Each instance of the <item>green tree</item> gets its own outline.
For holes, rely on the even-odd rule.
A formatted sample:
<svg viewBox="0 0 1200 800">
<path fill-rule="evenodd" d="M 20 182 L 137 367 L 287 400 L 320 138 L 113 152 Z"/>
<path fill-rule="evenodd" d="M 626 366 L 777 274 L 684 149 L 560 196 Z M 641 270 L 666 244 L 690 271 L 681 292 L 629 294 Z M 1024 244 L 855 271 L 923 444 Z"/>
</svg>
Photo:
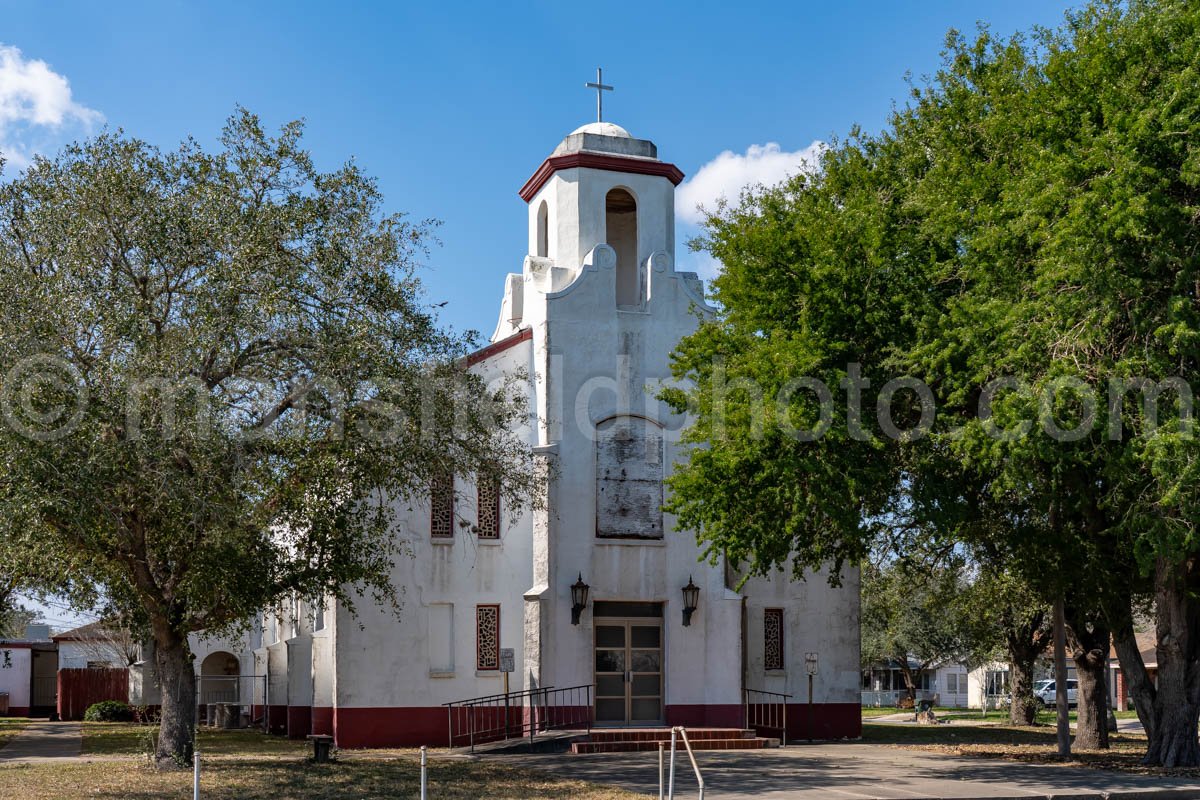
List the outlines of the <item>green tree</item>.
<svg viewBox="0 0 1200 800">
<path fill-rule="evenodd" d="M 915 702 L 920 673 L 949 662 L 977 662 L 980 650 L 993 650 L 998 640 L 994 630 L 982 629 L 971 625 L 969 605 L 962 601 L 968 587 L 963 561 L 951 558 L 946 562 L 930 565 L 899 561 L 864 565 L 861 578 L 861 658 L 864 669 L 876 665 L 894 665 L 902 675 L 909 700 Z M 992 642 L 976 642 L 975 635 L 981 632 Z"/>
<path fill-rule="evenodd" d="M 1139 710 L 1152 734 L 1146 762 L 1166 766 L 1199 765 L 1200 672 L 1187 667 L 1199 658 L 1195 520 L 1200 518 L 1199 446 L 1190 423 L 1190 392 L 1180 386 L 1200 365 L 1200 228 L 1194 223 L 1200 202 L 1200 7 L 1178 0 L 1097 3 L 1069 16 L 1062 28 L 1011 38 L 950 36 L 943 66 L 876 137 L 857 132 L 825 153 L 819 172 L 747 194 L 736 206 L 713 210 L 700 244 L 725 265 L 714 292 L 724 311 L 678 347 L 675 374 L 695 388 L 666 395 L 698 416 L 691 441 L 704 443 L 672 480 L 672 506 L 682 526 L 699 529 L 712 554 L 724 553 L 761 571 L 789 561 L 796 568 L 844 564 L 870 545 L 872 526 L 898 495 L 910 494 L 933 527 L 995 546 L 1003 564 L 1047 602 L 1063 597 L 1084 617 L 1100 613 L 1122 640 L 1130 610 L 1148 592 L 1154 593 L 1159 639 L 1158 689 L 1140 695 Z M 921 381 L 938 405 L 936 420 L 921 416 L 917 390 L 885 382 L 903 376 Z M 834 409 L 799 375 L 848 390 Z"/>
<path fill-rule="evenodd" d="M 356 598 L 398 606 L 389 570 L 405 549 L 392 524 L 394 505 L 423 495 L 434 475 L 479 473 L 512 498 L 527 496 L 532 478 L 527 449 L 510 433 L 524 413 L 509 386 L 487 386 L 462 366 L 469 340 L 441 329 L 424 304 L 415 269 L 429 239 L 429 225 L 384 213 L 377 186 L 353 163 L 321 173 L 301 146 L 301 125 L 288 123 L 276 137 L 266 135 L 256 117 L 242 110 L 230 119 L 215 153 L 189 141 L 170 153 L 119 133 L 106 134 L 36 162 L 0 191 L 0 345 L 5 423 L 0 429 L 0 547 L 77 566 L 77 586 L 97 590 L 116 616 L 150 632 L 164 699 L 156 756 L 161 765 L 191 759 L 195 696 L 187 634 L 235 625 L 286 595 L 332 596 L 352 609 Z"/>
</svg>

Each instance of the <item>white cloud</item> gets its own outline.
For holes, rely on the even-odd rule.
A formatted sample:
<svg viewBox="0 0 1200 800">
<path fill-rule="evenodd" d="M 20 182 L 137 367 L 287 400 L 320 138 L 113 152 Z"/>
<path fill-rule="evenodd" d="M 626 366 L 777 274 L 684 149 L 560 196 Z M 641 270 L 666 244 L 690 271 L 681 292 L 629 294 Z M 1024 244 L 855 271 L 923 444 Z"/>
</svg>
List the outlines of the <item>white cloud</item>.
<svg viewBox="0 0 1200 800">
<path fill-rule="evenodd" d="M 19 48 L 0 44 L 0 151 L 10 164 L 19 168 L 27 164 L 33 153 L 45 143 L 49 134 L 58 134 L 73 128 L 87 130 L 104 119 L 101 114 L 74 101 L 69 83 L 65 77 L 51 69 L 45 61 L 25 58 Z"/>
<path fill-rule="evenodd" d="M 820 153 L 826 146 L 822 141 L 815 141 L 807 147 L 793 152 L 784 151 L 778 143 L 770 142 L 764 145 L 751 145 L 743 155 L 726 150 L 704 165 L 689 179 L 679 186 L 676 192 L 676 213 L 681 222 L 693 225 L 701 224 L 704 218 L 699 208 L 714 209 L 719 198 L 723 197 L 731 202 L 736 202 L 742 190 L 760 184 L 769 186 L 779 183 L 802 170 L 815 169 Z"/>
</svg>

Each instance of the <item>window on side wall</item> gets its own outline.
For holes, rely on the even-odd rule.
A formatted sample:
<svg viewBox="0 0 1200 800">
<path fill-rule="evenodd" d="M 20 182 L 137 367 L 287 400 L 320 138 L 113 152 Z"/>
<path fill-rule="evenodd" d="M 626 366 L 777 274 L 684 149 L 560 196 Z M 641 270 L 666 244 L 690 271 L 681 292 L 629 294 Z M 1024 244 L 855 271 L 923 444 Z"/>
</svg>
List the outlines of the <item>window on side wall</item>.
<svg viewBox="0 0 1200 800">
<path fill-rule="evenodd" d="M 478 480 L 477 493 L 477 532 L 478 538 L 492 540 L 500 538 L 500 523 L 501 517 L 499 484 L 495 481 L 480 476 Z"/>
<path fill-rule="evenodd" d="M 481 671 L 494 671 L 499 669 L 500 634 L 499 629 L 500 606 L 496 603 L 476 606 L 477 650 L 477 669 Z"/>
<path fill-rule="evenodd" d="M 430 488 L 431 515 L 430 528 L 430 534 L 432 539 L 453 539 L 454 503 L 454 483 L 452 475 L 442 474 L 437 476 L 431 481 Z"/>
<path fill-rule="evenodd" d="M 777 608 L 766 608 L 764 612 L 764 670 L 784 670 L 784 630 L 783 609 Z"/>
</svg>

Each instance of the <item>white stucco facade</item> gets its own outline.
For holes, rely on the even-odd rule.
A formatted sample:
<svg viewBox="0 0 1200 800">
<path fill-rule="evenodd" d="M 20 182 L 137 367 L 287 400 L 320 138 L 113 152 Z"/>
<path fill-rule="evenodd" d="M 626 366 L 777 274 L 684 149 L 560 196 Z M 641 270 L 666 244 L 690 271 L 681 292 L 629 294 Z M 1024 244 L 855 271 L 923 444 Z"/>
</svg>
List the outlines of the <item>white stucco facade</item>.
<svg viewBox="0 0 1200 800">
<path fill-rule="evenodd" d="M 336 604 L 327 610 L 322 631 L 299 632 L 305 644 L 265 640 L 256 654 L 256 668 L 272 673 L 270 704 L 307 705 L 310 730 L 333 733 L 339 746 L 445 744 L 448 735 L 445 703 L 501 692 L 504 679 L 480 647 L 515 650 L 510 690 L 619 685 L 599 667 L 625 658 L 599 652 L 613 636 L 627 636 L 625 655 L 649 671 L 639 679 L 642 695 L 595 706 L 598 723 L 741 726 L 744 688 L 791 694 L 795 704 L 807 703 L 806 652 L 819 654 L 814 689 L 817 735 L 856 736 L 859 730 L 858 575 L 851 570 L 836 589 L 820 574 L 795 582 L 784 576 L 752 580 L 739 587 L 724 565 L 704 563 L 693 533 L 676 531 L 673 517 L 662 511 L 664 479 L 684 454 L 678 440 L 684 421 L 654 397 L 659 386 L 670 380 L 669 353 L 709 309 L 697 275 L 675 270 L 674 191 L 683 174 L 658 158 L 655 146 L 611 126 L 586 126 L 567 136 L 521 191 L 528 204 L 529 251 L 517 272 L 496 279 L 501 308 L 492 344 L 471 358 L 472 368 L 489 380 L 524 374 L 530 424 L 522 431 L 546 478 L 537 507 L 501 510 L 499 536 L 485 539 L 472 476 L 455 476 L 454 524 L 450 535 L 433 535 L 433 501 L 397 504 L 397 534 L 410 552 L 392 570 L 402 603 L 400 614 L 360 602 L 357 617 Z M 588 604 L 573 625 L 571 585 L 581 578 L 590 587 Z M 697 607 L 685 627 L 682 588 L 691 582 L 700 589 Z M 802 734 L 806 716 L 797 712 L 793 735 Z M 498 613 L 498 643 L 488 632 Z M 634 639 L 657 644 L 634 652 Z M 632 667 L 622 681 L 634 683 Z"/>
</svg>

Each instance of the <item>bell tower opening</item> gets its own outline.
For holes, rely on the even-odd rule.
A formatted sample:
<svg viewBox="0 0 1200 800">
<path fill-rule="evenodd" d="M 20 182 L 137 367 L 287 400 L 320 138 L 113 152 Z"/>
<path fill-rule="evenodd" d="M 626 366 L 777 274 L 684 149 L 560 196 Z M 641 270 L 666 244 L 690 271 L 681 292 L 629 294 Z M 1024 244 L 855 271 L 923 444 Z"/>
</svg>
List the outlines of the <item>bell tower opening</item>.
<svg viewBox="0 0 1200 800">
<path fill-rule="evenodd" d="M 548 257 L 549 249 L 549 243 L 548 206 L 546 201 L 543 199 L 539 206 L 537 214 L 536 256 L 544 258 Z"/>
<path fill-rule="evenodd" d="M 606 242 L 616 252 L 616 303 L 618 307 L 635 308 L 642 305 L 642 284 L 638 261 L 637 205 L 633 196 L 626 189 L 614 188 L 606 194 Z"/>
</svg>

